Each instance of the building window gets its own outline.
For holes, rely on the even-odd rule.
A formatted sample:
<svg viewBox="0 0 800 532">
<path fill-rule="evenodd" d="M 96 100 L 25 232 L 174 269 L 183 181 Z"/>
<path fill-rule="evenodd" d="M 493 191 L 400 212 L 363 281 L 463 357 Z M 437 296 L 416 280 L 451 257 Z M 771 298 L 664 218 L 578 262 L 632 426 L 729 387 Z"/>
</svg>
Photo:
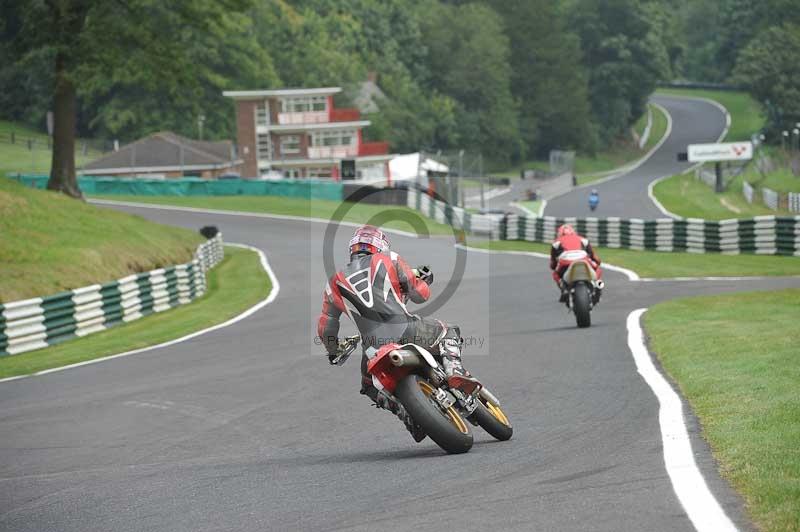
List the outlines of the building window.
<svg viewBox="0 0 800 532">
<path fill-rule="evenodd" d="M 312 138 L 312 146 L 316 147 L 325 146 L 356 146 L 356 135 L 354 130 L 339 130 L 337 131 L 318 131 L 313 133 Z"/>
<path fill-rule="evenodd" d="M 316 112 L 323 112 L 327 110 L 327 97 L 323 96 L 305 96 L 307 97 L 286 98 L 281 100 L 281 111 L 287 113 Z"/>
<path fill-rule="evenodd" d="M 324 168 L 308 168 L 308 174 L 309 178 L 332 178 L 332 170 L 329 166 Z"/>
<path fill-rule="evenodd" d="M 302 171 L 299 169 L 290 170 L 292 169 L 288 170 L 284 170 L 283 174 L 285 178 L 295 178 L 293 179 L 301 178 Z"/>
<path fill-rule="evenodd" d="M 299 154 L 301 150 L 300 149 L 300 135 L 288 135 L 281 137 L 280 144 L 281 154 Z"/>
<path fill-rule="evenodd" d="M 263 102 L 258 104 L 256 108 L 256 121 L 257 125 L 262 126 L 268 126 L 270 123 L 269 104 L 267 100 Z"/>
<path fill-rule="evenodd" d="M 272 160 L 272 147 L 269 135 L 259 134 L 257 137 L 257 156 L 259 160 Z"/>
</svg>

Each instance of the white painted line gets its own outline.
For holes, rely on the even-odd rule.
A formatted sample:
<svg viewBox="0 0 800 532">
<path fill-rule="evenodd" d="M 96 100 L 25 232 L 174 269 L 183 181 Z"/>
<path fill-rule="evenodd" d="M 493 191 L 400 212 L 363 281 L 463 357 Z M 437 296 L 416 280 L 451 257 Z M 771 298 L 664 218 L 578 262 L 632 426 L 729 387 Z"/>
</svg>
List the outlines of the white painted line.
<svg viewBox="0 0 800 532">
<path fill-rule="evenodd" d="M 628 343 L 639 373 L 652 390 L 659 402 L 659 421 L 661 432 L 665 466 L 675 492 L 680 502 L 696 530 L 700 532 L 720 532 L 737 530 L 709 489 L 695 461 L 690 440 L 683 416 L 683 407 L 680 397 L 656 368 L 644 342 L 644 336 L 640 323 L 640 318 L 647 309 L 637 309 L 629 314 L 627 319 Z"/>
<path fill-rule="evenodd" d="M 639 281 L 644 282 L 670 282 L 674 281 L 683 282 L 714 281 L 742 281 L 765 280 L 776 279 L 776 277 L 760 276 L 733 276 L 729 277 L 719 276 L 711 276 L 707 277 L 686 277 L 664 278 L 640 278 Z M 800 278 L 800 276 L 781 276 L 778 278 Z"/>
<path fill-rule="evenodd" d="M 503 254 L 529 256 L 539 258 L 550 259 L 550 256 L 547 254 L 536 252 L 519 251 L 509 250 L 491 250 L 480 248 L 465 246 L 462 244 L 456 244 L 455 247 L 469 251 L 488 254 Z M 640 279 L 639 275 L 635 272 L 631 270 L 604 262 L 600 264 L 602 269 L 603 268 L 621 273 L 627 276 L 630 281 L 639 281 Z"/>
<path fill-rule="evenodd" d="M 653 116 L 652 107 L 648 104 L 647 111 L 647 121 L 646 126 L 639 140 L 638 146 L 641 150 L 645 146 L 649 138 L 653 123 Z"/>
<path fill-rule="evenodd" d="M 580 189 L 597 186 L 607 182 L 624 176 L 635 170 L 645 163 L 666 141 L 670 135 L 672 130 L 672 120 L 671 116 L 665 108 L 657 104 L 651 104 L 659 108 L 665 115 L 667 119 L 667 128 L 658 143 L 652 148 L 640 159 L 629 165 L 620 167 L 609 172 L 613 174 L 608 177 L 573 187 L 570 189 L 550 197 L 551 200 Z M 542 213 L 545 211 L 543 207 Z"/>
<path fill-rule="evenodd" d="M 224 322 L 189 334 L 176 339 L 137 349 L 86 361 L 41 371 L 32 374 L 0 379 L 0 383 L 18 379 L 49 374 L 87 365 L 99 363 L 114 359 L 171 346 L 232 325 L 250 316 L 276 299 L 280 291 L 280 284 L 277 277 L 271 267 L 266 256 L 260 249 L 245 244 L 228 243 L 224 245 L 247 249 L 256 252 L 259 256 L 261 265 L 269 277 L 272 284 L 272 289 L 266 298 L 251 307 L 238 315 Z"/>
<path fill-rule="evenodd" d="M 661 213 L 673 219 L 677 220 L 682 219 L 682 217 L 666 209 L 660 201 L 658 200 L 653 191 L 655 186 L 662 181 L 669 178 L 673 176 L 672 174 L 668 175 L 662 176 L 650 182 L 648 186 L 647 193 L 648 196 L 651 201 Z"/>
<path fill-rule="evenodd" d="M 717 139 L 716 142 L 722 141 L 728 133 L 731 123 L 731 116 L 727 109 L 718 102 L 710 99 L 699 97 L 694 97 L 674 95 L 665 93 L 664 96 L 686 99 L 691 99 L 703 101 L 716 107 L 725 115 L 726 125 Z M 674 219 L 682 219 L 684 218 L 667 210 L 655 196 L 653 192 L 654 187 L 660 182 L 675 175 L 673 174 L 658 177 L 648 185 L 648 197 L 661 212 L 667 216 Z M 679 174 L 682 175 L 690 173 L 704 163 L 695 163 Z M 671 118 L 670 120 L 670 130 L 671 128 Z"/>
<path fill-rule="evenodd" d="M 103 205 L 125 206 L 149 209 L 191 212 L 196 213 L 236 216 L 309 222 L 326 224 L 332 223 L 331 219 L 286 215 L 228 210 L 198 208 L 156 204 L 120 201 L 100 199 L 87 199 L 88 203 Z M 420 238 L 418 234 L 396 229 L 382 228 L 383 231 L 392 234 L 414 238 Z M 338 220 L 337 225 L 353 227 L 361 227 L 363 224 Z"/>
</svg>

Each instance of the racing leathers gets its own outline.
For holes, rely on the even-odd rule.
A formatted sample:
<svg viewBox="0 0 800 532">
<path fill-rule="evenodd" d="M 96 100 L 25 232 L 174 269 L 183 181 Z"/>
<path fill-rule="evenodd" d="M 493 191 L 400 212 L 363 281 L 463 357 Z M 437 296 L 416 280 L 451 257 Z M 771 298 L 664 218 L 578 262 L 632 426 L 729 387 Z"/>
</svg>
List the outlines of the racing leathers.
<svg viewBox="0 0 800 532">
<path fill-rule="evenodd" d="M 470 376 L 460 364 L 461 339 L 458 327 L 446 325 L 438 320 L 424 319 L 409 312 L 406 307 L 407 300 L 417 303 L 424 303 L 430 296 L 430 287 L 423 279 L 418 278 L 406 262 L 395 252 L 386 253 L 355 253 L 342 271 L 336 273 L 326 285 L 317 328 L 318 337 L 331 357 L 337 352 L 341 314 L 345 314 L 354 321 L 360 333 L 363 349 L 361 368 L 362 378 L 362 393 L 370 397 L 377 405 L 391 410 L 403 419 L 403 414 L 396 411 L 400 407 L 375 388 L 367 371 L 367 360 L 374 356 L 380 348 L 390 343 L 413 343 L 426 348 L 433 354 L 442 357 L 442 364 L 448 373 Z"/>
<path fill-rule="evenodd" d="M 566 266 L 559 267 L 559 258 L 564 251 L 582 250 L 586 252 L 596 273 L 598 279 L 602 278 L 602 272 L 600 268 L 601 261 L 587 239 L 577 234 L 568 234 L 559 237 L 552 243 L 550 257 L 550 268 L 552 271 L 552 277 L 559 288 L 562 288 L 562 277 L 566 269 Z"/>
</svg>

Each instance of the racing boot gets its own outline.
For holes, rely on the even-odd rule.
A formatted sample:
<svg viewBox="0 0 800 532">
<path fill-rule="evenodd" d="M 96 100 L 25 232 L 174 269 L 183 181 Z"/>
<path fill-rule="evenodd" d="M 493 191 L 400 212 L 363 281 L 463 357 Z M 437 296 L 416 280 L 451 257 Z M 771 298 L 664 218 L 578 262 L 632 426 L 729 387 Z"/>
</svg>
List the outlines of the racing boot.
<svg viewBox="0 0 800 532">
<path fill-rule="evenodd" d="M 561 303 L 567 303 L 569 298 L 569 292 L 568 288 L 565 283 L 562 281 L 559 283 L 559 287 L 561 291 L 559 301 Z"/>
<path fill-rule="evenodd" d="M 459 389 L 467 395 L 471 395 L 481 386 L 479 382 L 471 376 L 469 372 L 464 368 L 461 362 L 461 355 L 464 344 L 464 340 L 461 336 L 459 327 L 452 325 L 447 327 L 444 336 L 438 345 L 443 367 L 447 376 L 448 387 Z"/>
<path fill-rule="evenodd" d="M 448 386 L 458 389 L 468 395 L 473 394 L 481 385 L 479 381 L 473 377 L 463 366 L 461 362 L 461 358 L 453 355 L 442 355 L 442 364 L 446 374 Z"/>
</svg>

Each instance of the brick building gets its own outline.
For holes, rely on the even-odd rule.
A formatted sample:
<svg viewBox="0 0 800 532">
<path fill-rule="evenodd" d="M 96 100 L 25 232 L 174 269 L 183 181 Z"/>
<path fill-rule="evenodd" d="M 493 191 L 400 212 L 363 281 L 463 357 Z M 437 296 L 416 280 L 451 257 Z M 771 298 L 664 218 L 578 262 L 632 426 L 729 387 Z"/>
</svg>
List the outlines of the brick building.
<svg viewBox="0 0 800 532">
<path fill-rule="evenodd" d="M 342 159 L 353 159 L 356 163 L 357 179 L 375 179 L 388 177 L 389 146 L 387 142 L 363 142 L 362 129 L 371 123 L 367 120 L 362 120 L 358 109 L 336 109 L 333 103 L 333 95 L 342 91 L 337 87 L 324 88 L 236 91 L 226 91 L 222 95 L 234 99 L 236 106 L 238 157 L 243 160 L 242 175 L 248 177 L 271 175 L 293 178 L 340 178 L 339 164 Z"/>
</svg>

